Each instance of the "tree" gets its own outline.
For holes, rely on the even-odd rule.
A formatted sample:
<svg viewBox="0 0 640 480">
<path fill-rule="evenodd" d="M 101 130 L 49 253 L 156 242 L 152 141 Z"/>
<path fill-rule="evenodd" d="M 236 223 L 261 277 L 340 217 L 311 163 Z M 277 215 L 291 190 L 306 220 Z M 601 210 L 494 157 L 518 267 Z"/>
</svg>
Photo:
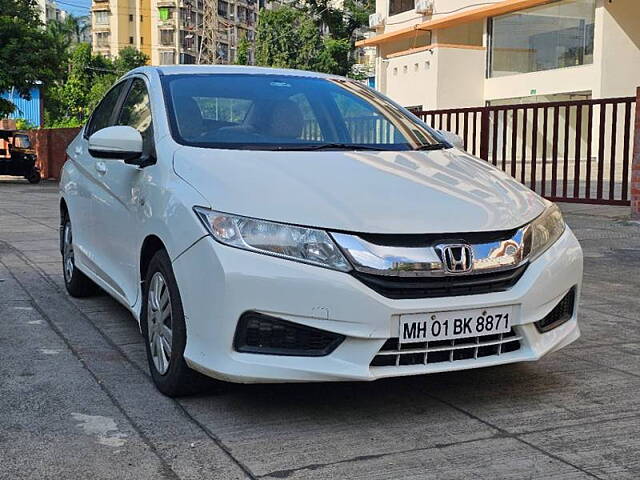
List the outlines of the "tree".
<svg viewBox="0 0 640 480">
<path fill-rule="evenodd" d="M 295 68 L 311 70 L 315 68 L 318 57 L 322 49 L 322 39 L 316 23 L 307 15 L 295 8 L 288 6 L 282 6 L 275 9 L 269 10 L 265 9 L 261 10 L 258 19 L 256 49 L 256 61 L 258 65 L 280 68 Z"/>
<path fill-rule="evenodd" d="M 59 77 L 64 58 L 60 58 L 57 45 L 52 42 L 39 19 L 37 8 L 35 0 L 0 0 L 0 93 L 15 88 L 22 97 L 28 99 L 30 90 L 41 83 L 46 84 Z M 8 100 L 0 99 L 0 117 L 6 116 L 15 110 L 15 105 Z"/>
<path fill-rule="evenodd" d="M 148 56 L 134 47 L 128 46 L 120 50 L 118 57 L 114 60 L 113 65 L 119 73 L 123 74 L 135 68 L 146 65 L 149 60 Z"/>
<path fill-rule="evenodd" d="M 368 23 L 368 15 L 375 7 L 373 0 L 345 0 L 342 9 L 334 8 L 332 0 L 307 0 L 300 6 L 284 5 L 272 10 L 260 10 L 258 22 L 258 33 L 256 45 L 256 63 L 265 66 L 307 69 L 342 75 L 348 75 L 354 62 L 354 45 L 359 29 Z"/>
<path fill-rule="evenodd" d="M 58 82 L 47 90 L 45 97 L 45 124 L 49 127 L 76 126 L 84 123 L 92 111 L 107 91 L 121 75 L 132 69 L 148 63 L 148 56 L 132 47 L 124 48 L 113 61 L 101 55 L 93 55 L 89 44 L 81 43 L 73 47 L 69 63 L 69 70 L 67 78 L 63 81 Z"/>
<path fill-rule="evenodd" d="M 245 34 L 240 40 L 238 44 L 235 63 L 238 65 L 249 65 L 249 55 L 250 43 Z"/>
<path fill-rule="evenodd" d="M 346 38 L 338 39 L 328 37 L 323 40 L 323 48 L 318 58 L 316 66 L 316 70 L 320 72 L 336 74 L 345 76 L 350 72 L 352 63 L 351 56 L 352 46 L 350 41 Z"/>
<path fill-rule="evenodd" d="M 77 17 L 71 14 L 68 14 L 63 23 L 71 39 L 71 42 L 80 43 L 83 33 L 90 28 L 90 23 L 86 17 Z"/>
</svg>

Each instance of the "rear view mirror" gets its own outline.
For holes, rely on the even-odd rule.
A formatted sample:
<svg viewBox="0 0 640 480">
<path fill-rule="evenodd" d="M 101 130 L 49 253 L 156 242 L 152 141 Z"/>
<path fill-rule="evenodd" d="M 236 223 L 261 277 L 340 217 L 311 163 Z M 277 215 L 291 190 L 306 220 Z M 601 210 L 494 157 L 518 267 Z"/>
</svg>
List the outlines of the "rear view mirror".
<svg viewBox="0 0 640 480">
<path fill-rule="evenodd" d="M 93 157 L 107 159 L 120 159 L 126 162 L 130 162 L 137 159 L 142 155 L 143 147 L 143 141 L 140 132 L 134 128 L 129 126 L 112 126 L 100 130 L 96 132 L 89 137 L 89 152 Z"/>
<path fill-rule="evenodd" d="M 456 148 L 461 149 L 459 150 L 464 150 L 464 142 L 462 138 L 458 135 L 452 132 L 447 131 L 443 130 L 439 130 L 438 132 L 444 140 Z"/>
</svg>

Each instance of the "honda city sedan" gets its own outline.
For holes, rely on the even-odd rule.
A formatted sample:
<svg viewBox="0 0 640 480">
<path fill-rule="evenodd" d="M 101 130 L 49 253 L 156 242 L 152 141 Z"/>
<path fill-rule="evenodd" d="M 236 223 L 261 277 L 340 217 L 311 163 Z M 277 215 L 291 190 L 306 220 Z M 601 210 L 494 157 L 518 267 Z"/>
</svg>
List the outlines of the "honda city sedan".
<svg viewBox="0 0 640 480">
<path fill-rule="evenodd" d="M 536 360 L 578 339 L 577 307 L 582 278 L 582 250 L 557 207 L 486 162 L 465 152 L 454 135 L 434 130 L 399 105 L 358 82 L 341 77 L 301 71 L 229 66 L 140 67 L 124 75 L 109 91 L 68 149 L 60 183 L 61 245 L 65 285 L 72 296 L 90 296 L 99 286 L 132 312 L 144 336 L 151 375 L 159 390 L 171 396 L 194 392 L 205 374 L 220 381 L 247 382 L 363 381 Z"/>
</svg>

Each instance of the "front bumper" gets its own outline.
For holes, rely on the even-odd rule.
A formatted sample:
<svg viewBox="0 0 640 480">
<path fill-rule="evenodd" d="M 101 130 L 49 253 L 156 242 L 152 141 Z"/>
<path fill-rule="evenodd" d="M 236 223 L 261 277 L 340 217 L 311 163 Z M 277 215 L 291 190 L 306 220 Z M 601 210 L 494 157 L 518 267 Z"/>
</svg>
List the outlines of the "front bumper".
<svg viewBox="0 0 640 480">
<path fill-rule="evenodd" d="M 486 294 L 439 298 L 394 300 L 382 296 L 348 274 L 224 246 L 205 236 L 175 260 L 173 266 L 180 290 L 187 327 L 186 361 L 194 369 L 215 378 L 242 383 L 316 381 L 372 380 L 386 377 L 440 372 L 535 360 L 576 340 L 580 334 L 577 322 L 577 307 L 569 321 L 549 332 L 540 334 L 533 324 L 549 313 L 574 285 L 579 299 L 582 277 L 582 251 L 573 233 L 568 228 L 561 238 L 528 268 L 515 286 L 507 291 Z M 397 336 L 399 316 L 404 314 L 498 306 L 512 304 L 517 315 L 513 328 L 522 338 L 518 351 L 478 358 L 430 364 L 371 367 L 370 363 L 387 339 Z M 341 334 L 347 338 L 330 355 L 321 357 L 302 357 L 241 353 L 233 350 L 233 341 L 238 319 L 245 311 L 256 311 L 308 326 Z"/>
</svg>

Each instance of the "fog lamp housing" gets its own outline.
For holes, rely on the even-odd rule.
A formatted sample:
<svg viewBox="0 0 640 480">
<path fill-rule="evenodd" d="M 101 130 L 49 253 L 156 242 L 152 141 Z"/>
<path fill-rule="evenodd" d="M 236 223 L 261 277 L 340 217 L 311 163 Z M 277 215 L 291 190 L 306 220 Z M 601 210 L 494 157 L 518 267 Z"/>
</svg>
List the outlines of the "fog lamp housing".
<svg viewBox="0 0 640 480">
<path fill-rule="evenodd" d="M 553 309 L 553 310 L 542 319 L 534 323 L 539 333 L 544 333 L 552 330 L 569 321 L 573 316 L 575 306 L 576 294 L 576 287 L 573 287 Z"/>
<path fill-rule="evenodd" d="M 239 319 L 234 339 L 234 349 L 239 352 L 246 353 L 292 356 L 318 357 L 329 355 L 346 338 L 342 335 L 311 327 L 298 324 L 275 317 L 254 312 L 245 312 Z"/>
</svg>

